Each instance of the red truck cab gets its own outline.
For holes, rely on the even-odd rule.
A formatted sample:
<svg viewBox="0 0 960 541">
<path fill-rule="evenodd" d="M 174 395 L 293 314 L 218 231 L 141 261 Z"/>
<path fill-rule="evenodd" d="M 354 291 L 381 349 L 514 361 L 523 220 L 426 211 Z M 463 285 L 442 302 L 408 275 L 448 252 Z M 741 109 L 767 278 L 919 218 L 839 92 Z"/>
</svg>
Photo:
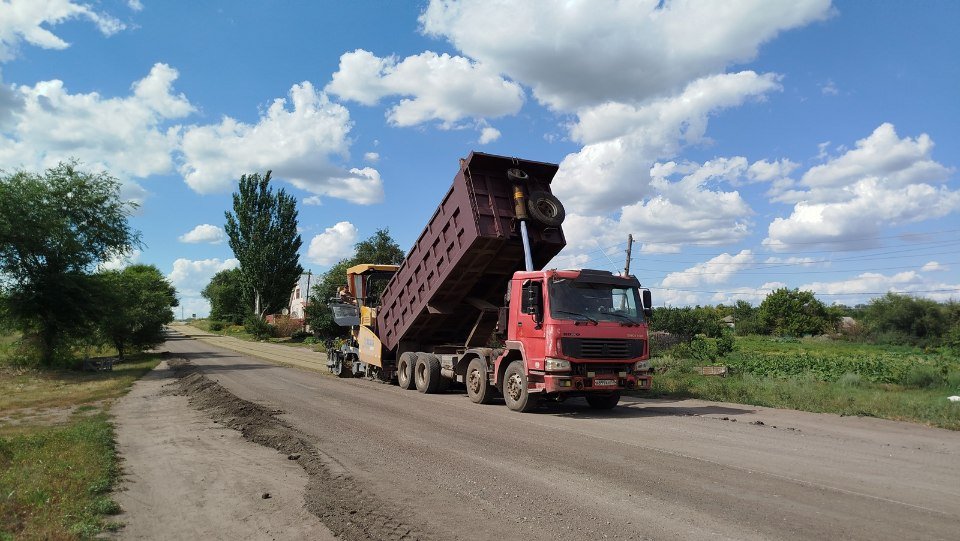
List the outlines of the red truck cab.
<svg viewBox="0 0 960 541">
<path fill-rule="evenodd" d="M 540 398 L 550 397 L 562 399 L 573 396 L 585 396 L 591 406 L 604 409 L 616 406 L 622 390 L 650 388 L 651 378 L 646 362 L 649 358 L 647 318 L 652 310 L 649 290 L 641 288 L 636 278 L 618 276 L 606 271 L 584 270 L 548 270 L 515 273 L 510 282 L 507 305 L 501 314 L 501 333 L 505 334 L 505 348 L 494 364 L 495 383 L 511 409 L 526 411 L 535 407 Z"/>
</svg>

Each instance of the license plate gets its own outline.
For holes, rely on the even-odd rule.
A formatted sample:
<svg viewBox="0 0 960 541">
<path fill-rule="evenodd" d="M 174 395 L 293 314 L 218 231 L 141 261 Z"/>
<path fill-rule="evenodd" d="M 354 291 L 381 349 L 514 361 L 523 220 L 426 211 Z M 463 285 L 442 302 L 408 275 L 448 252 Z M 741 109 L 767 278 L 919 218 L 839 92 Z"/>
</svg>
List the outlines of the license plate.
<svg viewBox="0 0 960 541">
<path fill-rule="evenodd" d="M 608 379 L 594 379 L 594 387 L 607 386 L 616 386 L 617 382 L 616 380 Z"/>
</svg>

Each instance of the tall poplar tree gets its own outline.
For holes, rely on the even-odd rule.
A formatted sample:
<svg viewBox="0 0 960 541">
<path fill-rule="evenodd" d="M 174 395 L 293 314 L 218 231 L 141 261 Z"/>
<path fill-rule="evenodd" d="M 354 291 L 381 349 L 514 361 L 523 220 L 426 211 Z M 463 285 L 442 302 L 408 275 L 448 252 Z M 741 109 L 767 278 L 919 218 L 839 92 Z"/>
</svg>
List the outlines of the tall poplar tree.
<svg viewBox="0 0 960 541">
<path fill-rule="evenodd" d="M 295 199 L 282 189 L 275 193 L 269 186 L 272 171 L 268 171 L 262 178 L 258 173 L 241 176 L 238 191 L 233 194 L 233 213 L 226 211 L 226 231 L 229 237 L 229 245 L 239 261 L 246 297 L 255 315 L 259 317 L 279 311 L 287 305 L 292 290 L 303 270 L 299 263 L 298 251 L 303 242 L 297 231 L 298 215 Z"/>
</svg>

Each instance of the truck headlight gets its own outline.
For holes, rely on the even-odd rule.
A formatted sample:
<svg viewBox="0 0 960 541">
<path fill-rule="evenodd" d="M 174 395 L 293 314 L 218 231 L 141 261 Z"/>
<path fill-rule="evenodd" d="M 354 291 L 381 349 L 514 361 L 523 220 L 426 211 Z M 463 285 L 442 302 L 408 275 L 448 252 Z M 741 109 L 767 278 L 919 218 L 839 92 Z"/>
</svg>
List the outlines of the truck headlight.
<svg viewBox="0 0 960 541">
<path fill-rule="evenodd" d="M 552 372 L 571 371 L 571 365 L 569 361 L 561 359 L 551 358 L 547 357 L 549 358 L 545 358 L 544 367 L 544 371 Z"/>
<path fill-rule="evenodd" d="M 639 361 L 639 362 L 635 363 L 634 368 L 634 372 L 642 372 L 650 370 L 649 360 Z"/>
</svg>

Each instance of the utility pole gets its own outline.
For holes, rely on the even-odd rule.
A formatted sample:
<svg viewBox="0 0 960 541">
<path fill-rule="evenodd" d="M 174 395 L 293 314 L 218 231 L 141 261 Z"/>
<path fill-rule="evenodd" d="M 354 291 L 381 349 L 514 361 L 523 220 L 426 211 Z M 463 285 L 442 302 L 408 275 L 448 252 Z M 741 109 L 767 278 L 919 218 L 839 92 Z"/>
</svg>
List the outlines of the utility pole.
<svg viewBox="0 0 960 541">
<path fill-rule="evenodd" d="M 626 260 L 624 272 L 625 277 L 630 275 L 631 252 L 632 252 L 633 237 L 632 234 L 628 234 L 628 241 L 626 253 Z"/>
</svg>

